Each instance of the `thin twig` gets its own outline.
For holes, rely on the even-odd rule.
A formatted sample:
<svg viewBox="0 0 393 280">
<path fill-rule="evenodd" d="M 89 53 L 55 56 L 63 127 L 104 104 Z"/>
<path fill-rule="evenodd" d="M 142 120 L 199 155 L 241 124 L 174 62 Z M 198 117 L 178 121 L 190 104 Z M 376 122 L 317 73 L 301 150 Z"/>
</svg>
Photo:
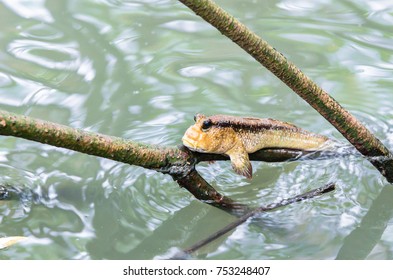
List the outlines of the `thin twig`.
<svg viewBox="0 0 393 280">
<path fill-rule="evenodd" d="M 276 209 L 290 204 L 308 199 L 333 191 L 335 188 L 335 183 L 330 183 L 321 187 L 302 194 L 296 196 L 291 198 L 285 199 L 277 203 L 273 203 L 268 205 L 257 208 L 245 214 L 235 221 L 229 224 L 223 228 L 204 239 L 198 242 L 192 246 L 177 254 L 172 258 L 177 259 L 177 258 L 181 259 L 192 253 L 234 229 L 238 226 L 242 224 L 250 218 L 261 212 L 266 212 L 271 211 Z"/>
</svg>

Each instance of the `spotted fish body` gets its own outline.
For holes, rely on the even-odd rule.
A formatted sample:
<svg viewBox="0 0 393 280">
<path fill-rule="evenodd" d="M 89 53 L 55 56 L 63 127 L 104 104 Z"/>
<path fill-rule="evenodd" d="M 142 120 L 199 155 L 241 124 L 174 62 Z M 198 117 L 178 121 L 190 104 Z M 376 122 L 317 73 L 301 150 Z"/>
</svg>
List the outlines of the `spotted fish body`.
<svg viewBox="0 0 393 280">
<path fill-rule="evenodd" d="M 252 167 L 247 153 L 252 153 L 264 148 L 283 148 L 308 151 L 320 150 L 327 146 L 330 139 L 322 135 L 311 133 L 292 124 L 272 119 L 264 119 L 248 117 L 239 117 L 224 115 L 216 115 L 208 117 L 198 113 L 195 117 L 195 124 L 189 127 L 182 138 L 183 144 L 191 150 L 206 153 L 224 154 L 230 157 L 231 163 L 235 172 L 250 179 L 252 176 Z"/>
</svg>

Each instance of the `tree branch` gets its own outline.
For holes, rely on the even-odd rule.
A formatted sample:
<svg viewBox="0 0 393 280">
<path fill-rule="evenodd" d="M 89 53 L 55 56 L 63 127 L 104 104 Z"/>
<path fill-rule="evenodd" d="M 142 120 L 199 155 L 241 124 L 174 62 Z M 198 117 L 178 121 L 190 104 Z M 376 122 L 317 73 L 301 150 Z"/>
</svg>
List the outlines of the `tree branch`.
<svg viewBox="0 0 393 280">
<path fill-rule="evenodd" d="M 147 145 L 124 139 L 87 131 L 29 117 L 0 110 L 0 134 L 19 137 L 30 140 L 58 147 L 65 148 L 91 155 L 99 156 L 134 165 L 136 165 L 151 169 L 163 168 L 169 164 L 175 164 L 188 156 L 181 151 L 174 148 L 165 148 Z"/>
<path fill-rule="evenodd" d="M 326 92 L 316 84 L 291 62 L 286 59 L 281 53 L 277 51 L 265 41 L 250 30 L 243 24 L 210 0 L 179 0 L 201 17 L 238 45 L 280 79 L 296 93 L 307 102 L 326 119 L 362 154 L 371 162 L 390 183 L 393 183 L 393 156 L 387 148 L 362 124 L 358 120 L 342 107 Z"/>
</svg>

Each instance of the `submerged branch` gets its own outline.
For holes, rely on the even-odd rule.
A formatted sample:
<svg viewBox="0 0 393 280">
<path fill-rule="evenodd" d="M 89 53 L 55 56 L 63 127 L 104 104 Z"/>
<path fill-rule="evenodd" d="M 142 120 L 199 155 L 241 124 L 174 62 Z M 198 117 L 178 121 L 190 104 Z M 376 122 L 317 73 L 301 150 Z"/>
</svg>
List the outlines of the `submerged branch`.
<svg viewBox="0 0 393 280">
<path fill-rule="evenodd" d="M 283 55 L 250 30 L 243 24 L 212 1 L 210 0 L 179 0 L 201 17 L 238 45 L 270 71 L 307 102 L 326 119 L 362 154 L 385 176 L 390 183 L 393 183 L 393 156 L 390 152 L 369 130 L 347 111 L 326 92 L 316 84 L 298 68 Z"/>
<path fill-rule="evenodd" d="M 286 206 L 293 203 L 313 198 L 332 191 L 336 188 L 334 183 L 329 183 L 329 184 L 291 198 L 282 200 L 282 201 L 257 208 L 245 214 L 235 221 L 226 226 L 208 237 L 202 240 L 178 254 L 173 258 L 183 258 L 220 237 L 234 229 L 245 222 L 250 218 L 261 212 L 266 212 L 274 210 L 281 207 Z"/>
<path fill-rule="evenodd" d="M 206 182 L 194 168 L 187 176 L 178 177 L 176 176 L 172 176 L 173 178 L 180 186 L 185 188 L 196 197 L 204 202 L 215 206 L 221 208 L 228 210 L 235 211 L 247 211 L 248 207 L 242 204 L 237 203 L 228 197 L 224 196 L 219 193 Z"/>
</svg>

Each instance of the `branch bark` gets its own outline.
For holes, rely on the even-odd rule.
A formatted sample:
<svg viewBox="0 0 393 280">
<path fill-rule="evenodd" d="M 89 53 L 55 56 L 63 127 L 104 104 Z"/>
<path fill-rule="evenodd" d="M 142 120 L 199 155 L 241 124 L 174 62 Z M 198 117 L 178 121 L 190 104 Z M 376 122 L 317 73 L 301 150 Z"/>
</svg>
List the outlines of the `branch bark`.
<svg viewBox="0 0 393 280">
<path fill-rule="evenodd" d="M 258 36 L 239 21 L 212 1 L 210 0 L 178 0 L 188 7 L 205 20 L 238 45 L 281 80 L 296 93 L 308 103 L 335 127 L 353 146 L 371 162 L 390 183 L 393 183 L 393 156 L 387 148 L 361 123 L 338 103 L 325 91 L 316 84 L 298 68 L 291 62 L 286 59 L 281 53 L 277 51 L 264 40 Z"/>
</svg>

